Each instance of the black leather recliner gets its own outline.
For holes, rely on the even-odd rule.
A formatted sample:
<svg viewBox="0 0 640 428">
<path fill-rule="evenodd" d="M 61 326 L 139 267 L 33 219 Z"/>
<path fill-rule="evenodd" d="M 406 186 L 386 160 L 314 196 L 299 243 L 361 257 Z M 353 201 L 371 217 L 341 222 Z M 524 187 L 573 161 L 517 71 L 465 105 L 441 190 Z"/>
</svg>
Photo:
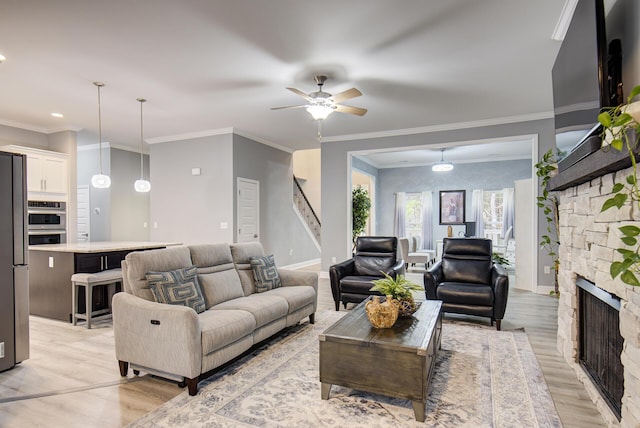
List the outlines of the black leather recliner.
<svg viewBox="0 0 640 428">
<path fill-rule="evenodd" d="M 398 241 L 396 237 L 384 237 L 371 236 L 357 238 L 355 252 L 353 258 L 331 266 L 329 270 L 332 292 L 337 312 L 341 301 L 346 309 L 347 303 L 359 303 L 372 295 L 382 295 L 377 292 L 368 290 L 373 286 L 372 281 L 383 278 L 382 271 L 395 278 L 396 274 L 404 274 L 404 261 L 397 256 L 398 248 Z"/>
<path fill-rule="evenodd" d="M 508 276 L 504 267 L 492 261 L 492 243 L 491 239 L 445 238 L 443 242 L 443 258 L 424 273 L 424 281 L 426 298 L 430 300 L 442 300 L 442 312 L 455 313 L 482 316 L 491 318 L 491 326 L 495 320 L 497 329 L 501 330 L 501 324 L 506 308 L 509 284 Z"/>
</svg>

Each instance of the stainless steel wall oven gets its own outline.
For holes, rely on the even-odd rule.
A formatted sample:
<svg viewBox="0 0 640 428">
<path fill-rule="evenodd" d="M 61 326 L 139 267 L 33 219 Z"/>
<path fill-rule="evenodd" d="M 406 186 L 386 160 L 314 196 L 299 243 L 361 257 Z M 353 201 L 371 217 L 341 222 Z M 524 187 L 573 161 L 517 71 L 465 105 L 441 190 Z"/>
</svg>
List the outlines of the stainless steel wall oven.
<svg viewBox="0 0 640 428">
<path fill-rule="evenodd" d="M 28 229 L 29 245 L 49 244 L 66 243 L 66 202 L 42 201 L 28 201 L 27 213 L 28 215 Z"/>
</svg>

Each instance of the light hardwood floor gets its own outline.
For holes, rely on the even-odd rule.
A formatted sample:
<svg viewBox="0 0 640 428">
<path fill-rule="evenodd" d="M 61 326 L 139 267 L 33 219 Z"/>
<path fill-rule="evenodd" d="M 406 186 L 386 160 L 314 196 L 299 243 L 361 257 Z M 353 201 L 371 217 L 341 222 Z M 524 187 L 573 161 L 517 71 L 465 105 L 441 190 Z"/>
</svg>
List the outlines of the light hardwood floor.
<svg viewBox="0 0 640 428">
<path fill-rule="evenodd" d="M 31 316 L 31 358 L 9 371 L 0 373 L 0 427 L 66 427 L 120 427 L 137 419 L 183 391 L 174 383 L 145 375 L 134 377 L 130 371 L 129 378 L 120 378 L 114 352 L 113 332 L 109 321 L 99 323 L 90 331 L 83 327 Z M 503 326 L 504 330 L 521 328 L 525 329 L 543 371 L 564 427 L 594 427 L 605 426 L 581 384 L 556 349 L 556 316 L 557 302 L 554 298 L 512 289 Z M 328 279 L 320 279 L 319 310 L 334 310 Z M 487 319 L 468 317 L 482 324 L 489 326 Z M 420 274 L 411 274 L 416 282 L 421 280 Z"/>
</svg>

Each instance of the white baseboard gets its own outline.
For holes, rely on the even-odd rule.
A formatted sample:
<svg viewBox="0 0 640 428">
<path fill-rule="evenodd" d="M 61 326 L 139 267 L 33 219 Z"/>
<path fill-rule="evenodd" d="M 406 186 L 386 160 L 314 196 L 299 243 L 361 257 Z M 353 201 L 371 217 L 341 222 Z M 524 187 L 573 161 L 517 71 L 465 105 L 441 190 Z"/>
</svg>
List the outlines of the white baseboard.
<svg viewBox="0 0 640 428">
<path fill-rule="evenodd" d="M 320 258 L 317 259 L 314 259 L 301 262 L 281 267 L 282 269 L 295 270 L 307 267 L 313 265 L 322 263 Z"/>
<path fill-rule="evenodd" d="M 555 287 L 554 286 L 544 285 L 538 285 L 535 291 L 535 293 L 539 294 L 548 295 L 553 291 L 555 291 Z"/>
</svg>

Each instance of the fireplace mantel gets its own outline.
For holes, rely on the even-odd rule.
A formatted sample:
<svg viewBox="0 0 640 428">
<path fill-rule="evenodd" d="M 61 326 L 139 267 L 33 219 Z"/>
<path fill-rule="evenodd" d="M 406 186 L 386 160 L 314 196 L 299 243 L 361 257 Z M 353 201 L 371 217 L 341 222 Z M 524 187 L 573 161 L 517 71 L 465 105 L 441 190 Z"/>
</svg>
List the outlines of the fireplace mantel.
<svg viewBox="0 0 640 428">
<path fill-rule="evenodd" d="M 553 191 L 563 190 L 574 187 L 606 174 L 624 169 L 631 166 L 631 160 L 626 150 L 620 151 L 610 148 L 607 150 L 598 150 L 587 156 L 549 180 L 548 190 Z M 636 148 L 636 159 L 640 159 L 638 148 Z"/>
</svg>

